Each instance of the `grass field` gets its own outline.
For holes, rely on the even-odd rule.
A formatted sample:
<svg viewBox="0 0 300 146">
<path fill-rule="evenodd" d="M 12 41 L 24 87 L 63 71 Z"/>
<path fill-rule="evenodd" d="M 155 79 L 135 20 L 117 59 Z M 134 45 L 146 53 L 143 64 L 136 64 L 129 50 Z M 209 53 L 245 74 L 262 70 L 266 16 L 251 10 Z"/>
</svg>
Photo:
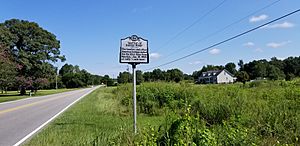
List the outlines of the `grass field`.
<svg viewBox="0 0 300 146">
<path fill-rule="evenodd" d="M 27 94 L 27 95 L 21 96 L 19 95 L 18 91 L 7 91 L 7 93 L 3 93 L 2 95 L 0 92 L 0 103 L 3 102 L 11 101 L 16 100 L 17 100 L 25 98 L 29 98 L 30 96 L 28 94 L 30 92 L 28 89 Z M 75 90 L 77 89 L 52 89 L 50 90 L 38 90 L 36 94 L 32 94 L 32 97 L 37 96 L 41 96 L 53 94 L 64 92 Z"/>
<path fill-rule="evenodd" d="M 182 83 L 180 84 L 159 82 L 153 83 L 143 83 L 137 87 L 139 135 L 132 135 L 131 85 L 123 85 L 113 88 L 102 88 L 98 89 L 80 101 L 33 138 L 25 145 L 300 145 L 300 79 L 292 81 L 261 81 L 249 83 L 245 85 L 241 84 L 217 85 L 195 85 Z"/>
<path fill-rule="evenodd" d="M 131 116 L 128 116 L 127 109 L 116 100 L 113 93 L 112 93 L 115 88 L 99 88 L 84 98 L 75 105 L 68 110 L 61 116 L 55 120 L 45 129 L 30 140 L 26 145 L 44 145 L 42 146 L 51 145 L 59 146 L 62 145 L 111 145 L 114 143 L 129 143 L 133 142 L 131 132 L 132 125 L 132 121 Z M 140 115 L 138 118 L 139 123 L 141 128 L 148 124 L 157 125 L 161 124 L 162 117 L 148 116 L 144 115 Z"/>
</svg>

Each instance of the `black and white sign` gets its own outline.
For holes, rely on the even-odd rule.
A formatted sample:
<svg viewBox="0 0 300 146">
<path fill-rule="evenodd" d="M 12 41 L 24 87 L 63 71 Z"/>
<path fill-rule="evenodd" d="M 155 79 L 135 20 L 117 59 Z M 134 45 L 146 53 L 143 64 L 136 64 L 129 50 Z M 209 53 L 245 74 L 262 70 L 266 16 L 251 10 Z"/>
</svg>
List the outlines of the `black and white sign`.
<svg viewBox="0 0 300 146">
<path fill-rule="evenodd" d="M 124 39 L 121 39 L 120 56 L 120 63 L 127 63 L 131 64 L 133 63 L 137 64 L 142 63 L 149 63 L 148 43 L 148 41 L 142 38 L 135 35 L 130 36 L 132 37 L 128 37 Z"/>
</svg>

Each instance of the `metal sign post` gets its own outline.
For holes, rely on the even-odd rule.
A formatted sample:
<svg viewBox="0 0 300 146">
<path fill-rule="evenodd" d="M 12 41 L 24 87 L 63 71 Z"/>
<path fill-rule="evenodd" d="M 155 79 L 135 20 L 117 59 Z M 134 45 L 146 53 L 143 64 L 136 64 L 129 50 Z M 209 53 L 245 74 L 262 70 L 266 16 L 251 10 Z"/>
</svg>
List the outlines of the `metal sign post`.
<svg viewBox="0 0 300 146">
<path fill-rule="evenodd" d="M 135 71 L 136 67 L 136 64 L 133 63 L 132 65 L 133 83 L 133 122 L 134 120 L 133 124 L 133 128 L 135 135 L 137 132 L 137 126 L 136 113 L 137 115 L 136 108 L 136 69 Z"/>
<path fill-rule="evenodd" d="M 137 132 L 137 122 L 136 117 L 137 119 L 136 104 L 136 65 L 139 64 L 143 63 L 145 64 L 149 63 L 148 43 L 148 41 L 142 38 L 135 35 L 130 36 L 132 37 L 128 37 L 124 39 L 121 39 L 120 56 L 119 60 L 121 64 L 122 63 L 127 63 L 132 65 L 133 83 L 133 128 L 135 135 Z"/>
</svg>

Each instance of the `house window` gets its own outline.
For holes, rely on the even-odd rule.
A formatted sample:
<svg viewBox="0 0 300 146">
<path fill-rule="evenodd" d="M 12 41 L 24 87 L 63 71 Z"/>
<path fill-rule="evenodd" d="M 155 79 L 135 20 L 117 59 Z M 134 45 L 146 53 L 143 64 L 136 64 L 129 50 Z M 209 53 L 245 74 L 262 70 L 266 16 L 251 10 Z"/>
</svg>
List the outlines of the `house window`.
<svg viewBox="0 0 300 146">
<path fill-rule="evenodd" d="M 228 77 L 226 77 L 226 80 L 228 80 Z"/>
<path fill-rule="evenodd" d="M 224 75 L 226 75 L 226 72 L 224 72 Z"/>
</svg>

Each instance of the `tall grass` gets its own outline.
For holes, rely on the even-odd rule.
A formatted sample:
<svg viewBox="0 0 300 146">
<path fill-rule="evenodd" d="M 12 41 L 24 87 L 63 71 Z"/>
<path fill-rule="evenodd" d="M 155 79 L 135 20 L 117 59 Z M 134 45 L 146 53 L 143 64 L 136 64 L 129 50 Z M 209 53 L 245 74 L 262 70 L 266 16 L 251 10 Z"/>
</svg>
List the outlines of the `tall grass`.
<svg viewBox="0 0 300 146">
<path fill-rule="evenodd" d="M 175 139 L 179 140 L 190 136 L 192 142 L 199 145 L 199 133 L 204 132 L 209 133 L 207 137 L 212 137 L 217 145 L 250 145 L 254 144 L 265 145 L 284 144 L 299 145 L 300 131 L 300 80 L 288 81 L 258 81 L 249 83 L 245 85 L 240 84 L 218 85 L 201 85 L 179 84 L 158 82 L 156 83 L 144 83 L 137 87 L 137 96 L 139 112 L 149 115 L 162 115 L 167 110 L 178 116 L 177 118 L 169 120 L 169 125 L 160 125 L 167 128 L 156 131 L 156 135 L 149 140 L 156 139 L 154 143 L 162 146 L 160 139 L 169 135 L 166 140 L 170 142 Z M 123 85 L 116 90 L 115 93 L 123 105 L 130 107 L 131 102 L 130 85 Z M 184 127 L 188 129 L 193 129 L 189 136 L 185 136 L 188 132 L 179 127 Z M 148 131 L 138 137 L 144 137 L 144 139 L 149 139 Z M 169 132 L 175 130 L 178 136 L 172 137 Z M 194 127 L 195 123 L 202 123 L 200 127 Z M 187 115 L 193 120 L 186 120 Z M 136 142 L 141 144 L 143 138 Z M 170 144 L 181 144 L 177 141 Z"/>
<path fill-rule="evenodd" d="M 88 95 L 56 119 L 48 126 L 42 131 L 35 136 L 29 141 L 24 145 L 40 146 L 55 145 L 53 146 L 68 145 L 72 146 L 75 145 L 118 145 L 129 144 L 133 143 L 132 124 L 132 118 L 131 113 L 128 112 L 126 107 L 120 104 L 115 95 L 113 94 L 114 88 L 99 88 Z M 148 124 L 155 125 L 160 125 L 163 117 L 151 117 L 144 115 L 138 116 L 139 127 L 143 127 Z"/>
<path fill-rule="evenodd" d="M 138 113 L 138 123 L 139 131 L 137 135 L 132 135 L 132 86 L 129 84 L 120 86 L 113 88 L 103 88 L 95 91 L 83 99 L 77 104 L 57 119 L 44 130 L 25 145 L 286 145 L 300 145 L 300 79 L 288 82 L 284 81 L 268 81 L 252 82 L 245 85 L 241 84 L 205 85 L 196 85 L 183 83 L 179 84 L 162 82 L 144 83 L 137 87 Z"/>
</svg>

